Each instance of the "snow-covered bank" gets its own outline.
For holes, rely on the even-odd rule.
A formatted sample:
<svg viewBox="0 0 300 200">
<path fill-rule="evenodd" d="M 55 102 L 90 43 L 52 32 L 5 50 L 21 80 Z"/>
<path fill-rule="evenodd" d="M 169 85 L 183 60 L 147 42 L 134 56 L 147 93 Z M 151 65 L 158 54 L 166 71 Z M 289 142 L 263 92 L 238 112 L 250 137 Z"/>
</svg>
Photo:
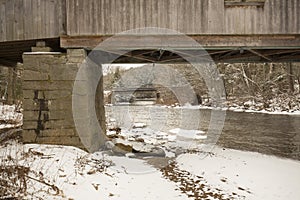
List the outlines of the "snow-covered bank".
<svg viewBox="0 0 300 200">
<path fill-rule="evenodd" d="M 165 199 L 188 199 L 185 195 L 175 190 L 176 186 L 172 183 L 162 178 L 161 173 L 152 166 L 145 163 L 145 161 L 137 159 L 131 159 L 123 157 L 107 156 L 99 152 L 92 154 L 88 154 L 76 148 L 72 147 L 29 144 L 25 145 L 14 143 L 0 147 L 0 167 L 5 170 L 0 172 L 0 180 L 5 179 L 14 183 L 15 180 L 6 176 L 5 169 L 13 165 L 24 166 L 30 168 L 27 178 L 27 190 L 23 194 L 19 193 L 14 194 L 23 199 L 73 199 L 77 200 L 90 199 L 147 199 L 151 200 L 160 198 Z M 9 157 L 13 162 L 8 162 Z M 1 190 L 5 187 L 0 185 Z M 7 195 L 7 198 L 12 196 Z"/>
<path fill-rule="evenodd" d="M 173 105 L 175 106 L 162 106 L 165 107 L 178 109 L 182 108 L 187 109 L 199 109 L 218 110 L 228 111 L 237 112 L 258 113 L 270 114 L 270 115 L 274 114 L 279 115 L 300 115 L 300 110 L 284 110 L 286 111 L 279 110 L 263 109 L 247 108 L 243 107 L 245 106 L 240 106 L 236 105 L 227 107 L 214 107 L 202 105 L 193 105 L 187 104 L 183 106 Z"/>
<path fill-rule="evenodd" d="M 22 125 L 23 116 L 18 106 L 14 105 L 6 105 L 0 104 L 0 129 L 8 128 L 19 127 Z"/>
<path fill-rule="evenodd" d="M 182 154 L 167 166 L 161 169 L 149 164 L 143 159 L 109 156 L 99 152 L 88 154 L 74 147 L 27 144 L 26 145 L 13 143 L 0 148 L 1 168 L 16 164 L 30 168 L 29 176 L 34 179 L 27 180 L 27 195 L 24 199 L 34 198 L 51 199 L 72 199 L 76 200 L 87 199 L 137 199 L 179 199 L 204 199 L 200 198 L 219 200 L 230 199 L 248 199 L 252 200 L 262 199 L 267 200 L 298 199 L 300 195 L 300 162 L 261 154 L 220 148 L 217 147 L 205 157 L 200 154 Z M 55 191 L 53 186 L 58 188 L 59 192 Z"/>
<path fill-rule="evenodd" d="M 300 162 L 292 160 L 279 158 L 251 152 L 246 152 L 228 149 L 216 148 L 211 155 L 203 159 L 197 155 L 185 154 L 180 156 L 177 160 L 179 168 L 196 175 L 201 175 L 212 187 L 216 187 L 224 191 L 238 194 L 245 197 L 245 199 L 257 200 L 258 199 L 271 200 L 294 199 L 298 199 L 300 195 Z"/>
</svg>

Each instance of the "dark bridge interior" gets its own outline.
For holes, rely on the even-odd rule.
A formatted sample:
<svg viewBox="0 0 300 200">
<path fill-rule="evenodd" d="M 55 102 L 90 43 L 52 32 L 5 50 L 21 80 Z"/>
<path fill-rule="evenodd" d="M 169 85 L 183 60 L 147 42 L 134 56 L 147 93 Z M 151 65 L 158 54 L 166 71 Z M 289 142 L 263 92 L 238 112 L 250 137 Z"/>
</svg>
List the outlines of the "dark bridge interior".
<svg viewBox="0 0 300 200">
<path fill-rule="evenodd" d="M 300 49 L 262 49 L 258 48 L 256 49 L 244 47 L 238 47 L 240 48 L 224 49 L 206 49 L 207 53 L 215 62 L 224 63 L 256 62 L 258 63 L 265 62 L 300 62 Z M 186 58 L 200 57 L 204 55 L 199 53 L 199 51 L 193 50 L 184 50 L 184 58 L 175 52 L 177 51 L 172 51 L 161 49 L 150 49 L 148 50 L 134 50 L 127 53 L 123 54 L 116 52 L 109 52 L 119 56 L 113 63 L 175 63 L 181 63 L 186 62 Z M 182 51 L 179 52 L 182 53 Z"/>
<path fill-rule="evenodd" d="M 239 36 L 241 37 L 233 36 L 190 36 L 200 44 L 206 44 L 203 47 L 210 56 L 215 62 L 226 63 L 255 62 L 300 62 L 300 46 L 296 46 L 300 42 L 299 36 L 290 37 L 278 36 Z M 112 49 L 110 50 L 104 50 L 107 54 L 118 57 L 113 63 L 180 63 L 185 62 L 185 58 L 191 58 L 199 56 L 203 56 L 203 51 L 198 49 L 186 48 L 179 48 L 178 51 L 183 52 L 185 56 L 181 56 L 176 52 L 176 48 L 164 49 L 157 46 L 149 47 L 148 49 L 142 49 L 133 47 L 130 51 L 123 53 L 126 48 L 119 50 Z M 36 42 L 40 40 L 30 40 L 6 42 L 2 42 L 0 46 L 0 64 L 7 66 L 15 66 L 17 62 L 22 62 L 22 54 L 25 52 L 31 52 L 31 47 L 36 46 Z M 51 47 L 52 51 L 65 52 L 65 48 L 79 48 L 79 46 L 83 47 L 90 51 L 95 47 L 93 46 L 110 37 L 76 38 L 72 38 L 63 37 L 59 38 L 43 39 L 48 47 Z M 249 43 L 249 46 L 243 46 L 244 43 Z"/>
</svg>

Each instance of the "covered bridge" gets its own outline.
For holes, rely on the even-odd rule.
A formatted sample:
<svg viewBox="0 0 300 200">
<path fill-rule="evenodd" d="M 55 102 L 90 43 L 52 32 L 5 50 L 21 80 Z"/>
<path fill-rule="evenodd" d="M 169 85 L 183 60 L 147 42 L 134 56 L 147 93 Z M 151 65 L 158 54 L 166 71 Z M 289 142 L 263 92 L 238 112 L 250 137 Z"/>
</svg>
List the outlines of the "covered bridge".
<svg viewBox="0 0 300 200">
<path fill-rule="evenodd" d="M 156 27 L 170 29 L 192 38 L 200 44 L 216 62 L 300 62 L 300 0 L 294 0 L 127 0 L 0 0 L 0 65 L 15 67 L 18 62 L 23 63 L 24 70 L 23 74 L 24 118 L 23 132 L 24 142 L 35 142 L 74 145 L 81 146 L 82 140 L 91 141 L 104 138 L 99 132 L 99 128 L 92 119 L 97 118 L 105 132 L 105 124 L 103 104 L 88 103 L 87 107 L 77 108 L 87 112 L 95 105 L 97 115 L 80 119 L 89 123 L 82 123 L 80 128 L 75 126 L 72 112 L 72 98 L 74 81 L 79 68 L 89 52 L 101 42 L 121 32 L 146 27 Z M 105 54 L 116 58 L 112 61 L 116 63 L 148 62 L 153 63 L 170 63 L 183 62 L 182 57 L 172 51 L 172 49 L 184 50 L 188 57 L 194 56 L 194 52 L 199 47 L 187 46 L 181 42 L 181 37 L 175 34 L 140 34 L 137 30 L 136 34 L 122 34 L 114 44 L 113 48 L 119 51 L 101 49 Z M 103 102 L 102 83 L 93 89 L 99 91 L 96 96 L 96 102 Z M 141 46 L 137 46 L 127 41 L 146 41 L 150 39 L 156 42 Z M 78 132 L 81 128 L 89 133 L 89 138 L 78 138 Z M 100 144 L 88 146 L 88 141 L 85 147 L 91 150 L 97 149 Z M 169 44 L 159 45 L 164 41 L 174 41 Z M 82 96 L 87 98 L 90 94 L 82 92 Z"/>
</svg>

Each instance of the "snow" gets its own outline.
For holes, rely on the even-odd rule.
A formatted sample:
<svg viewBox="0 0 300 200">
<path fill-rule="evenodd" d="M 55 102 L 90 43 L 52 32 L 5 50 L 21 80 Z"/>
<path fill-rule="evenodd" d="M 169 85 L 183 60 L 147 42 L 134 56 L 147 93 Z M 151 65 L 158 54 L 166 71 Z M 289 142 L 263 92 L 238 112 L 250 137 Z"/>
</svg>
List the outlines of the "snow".
<svg viewBox="0 0 300 200">
<path fill-rule="evenodd" d="M 143 128 L 147 126 L 147 124 L 139 122 L 137 122 L 133 124 L 133 128 Z"/>
<path fill-rule="evenodd" d="M 245 199 L 254 200 L 260 199 L 269 200 L 294 199 L 298 199 L 300 194 L 300 162 L 292 160 L 279 158 L 271 156 L 263 155 L 258 153 L 238 151 L 236 150 L 217 148 L 213 151 L 214 155 L 208 156 L 203 159 L 198 155 L 184 154 L 179 157 L 177 161 L 181 169 L 187 170 L 193 174 L 202 174 L 202 175 L 212 187 L 218 187 L 225 191 L 232 192 L 245 196 Z M 246 190 L 238 189 L 239 187 Z M 220 180 L 226 180 L 224 182 Z"/>
<path fill-rule="evenodd" d="M 207 135 L 203 135 L 206 133 L 204 131 L 198 130 L 189 130 L 177 128 L 173 129 L 172 128 L 169 132 L 173 134 L 175 134 L 178 136 L 176 137 L 181 137 L 189 139 L 195 139 L 197 140 L 202 139 L 206 139 L 207 137 Z"/>
<path fill-rule="evenodd" d="M 14 143 L 7 146 L 2 146 L 0 149 L 1 161 L 8 155 L 8 149 L 11 155 L 21 165 L 30 166 L 31 170 L 38 172 L 44 175 L 44 179 L 48 180 L 53 184 L 58 187 L 61 191 L 60 195 L 51 195 L 46 192 L 50 189 L 38 182 L 28 185 L 28 200 L 32 194 L 35 198 L 50 199 L 75 199 L 73 200 L 90 199 L 148 199 L 150 200 L 159 198 L 168 199 L 188 199 L 182 194 L 174 189 L 177 186 L 162 178 L 161 173 L 157 169 L 141 160 L 135 159 L 130 159 L 125 157 L 107 156 L 99 152 L 92 154 L 88 154 L 74 147 L 30 144 L 23 145 Z M 102 165 L 98 161 L 104 160 L 108 163 L 112 161 L 114 165 L 101 172 L 97 170 L 97 164 Z M 29 152 L 35 152 L 35 154 L 29 154 Z M 5 166 L 4 161 L 1 164 Z M 48 157 L 45 159 L 42 157 Z"/>
<path fill-rule="evenodd" d="M 147 64 L 105 64 L 102 66 L 103 76 L 105 76 L 111 73 L 115 73 L 116 69 L 118 69 L 118 68 L 122 70 L 128 70 L 132 68 L 136 68 L 141 67 Z"/>
<path fill-rule="evenodd" d="M 206 133 L 201 130 L 190 130 L 175 128 L 165 132 L 152 130 L 144 123 L 136 121 L 131 130 L 121 130 L 120 136 L 124 137 L 123 141 L 117 140 L 121 142 L 130 144 L 138 138 L 143 139 L 146 144 L 162 147 L 168 157 L 161 161 L 157 158 L 138 158 L 128 154 L 124 157 L 115 156 L 106 152 L 97 152 L 90 154 L 74 147 L 52 145 L 22 144 L 15 142 L 0 144 L 0 167 L 5 167 L 13 165 L 24 166 L 30 168 L 29 176 L 36 179 L 28 179 L 27 184 L 27 193 L 23 199 L 72 199 L 76 200 L 87 199 L 150 199 L 181 199 L 194 199 L 198 195 L 208 195 L 207 199 L 222 200 L 227 198 L 253 200 L 262 199 L 266 200 L 299 199 L 300 193 L 300 161 L 279 158 L 274 156 L 269 156 L 257 153 L 234 150 L 216 147 L 209 152 L 197 151 L 192 154 L 185 151 L 178 154 L 178 148 L 192 148 L 192 141 L 206 139 Z M 0 124 L 0 128 L 17 127 L 22 125 L 22 115 L 15 106 L 0 105 L 0 121 L 6 123 Z M 246 112 L 253 112 L 233 107 L 227 110 Z M 191 109 L 204 109 L 204 106 L 197 106 L 185 105 Z M 282 114 L 300 114 L 299 110 L 294 112 L 278 112 Z M 117 120 L 112 118 L 108 121 L 114 125 Z M 50 186 L 56 186 L 59 190 L 59 194 Z M 153 159 L 155 164 L 150 164 L 147 159 Z M 271 113 L 264 111 L 252 111 L 257 112 Z M 108 135 L 115 134 L 111 130 Z M 0 172 L 0 180 L 4 177 Z M 196 145 L 195 148 L 204 149 Z M 135 147 L 141 144 L 135 143 Z M 166 164 L 161 164 L 166 160 Z"/>
<path fill-rule="evenodd" d="M 232 197 L 232 199 L 241 199 L 254 200 L 261 199 L 268 200 L 297 199 L 300 195 L 300 161 L 279 158 L 272 156 L 263 155 L 258 153 L 246 152 L 216 147 L 209 155 L 204 157 L 200 154 L 182 154 L 175 160 L 177 167 L 173 172 L 168 172 L 177 174 L 182 181 L 176 182 L 171 178 L 166 176 L 160 169 L 149 164 L 143 159 L 112 156 L 107 155 L 102 152 L 97 152 L 89 154 L 79 149 L 73 147 L 59 146 L 54 145 L 20 144 L 13 143 L 0 148 L 1 164 L 5 164 L 4 157 L 10 155 L 17 160 L 19 165 L 29 166 L 32 170 L 40 173 L 44 175 L 44 179 L 57 186 L 61 191 L 59 195 L 49 192 L 49 188 L 38 182 L 28 184 L 28 198 L 33 194 L 35 198 L 50 199 L 72 199 L 76 200 L 91 199 L 150 199 L 148 200 L 157 199 L 191 199 L 187 195 L 193 196 L 196 190 L 200 188 L 203 192 L 219 194 L 223 197 Z M 182 183 L 193 185 L 193 190 L 184 191 Z M 100 171 L 100 167 L 105 164 L 107 165 Z M 210 199 L 220 199 L 211 197 Z"/>
<path fill-rule="evenodd" d="M 4 105 L 0 104 L 0 129 L 8 128 L 19 127 L 22 125 L 23 116 L 22 114 L 18 109 L 16 105 Z"/>
<path fill-rule="evenodd" d="M 24 52 L 25 55 L 60 55 L 64 53 L 59 52 L 44 52 L 40 51 L 42 52 Z"/>
<path fill-rule="evenodd" d="M 300 110 L 289 110 L 285 111 L 273 109 L 272 111 L 271 109 L 267 110 L 263 109 L 259 110 L 251 108 L 245 108 L 241 106 L 235 105 L 236 106 L 220 107 L 214 107 L 202 105 L 189 105 L 179 106 L 179 105 L 173 108 L 177 109 L 183 108 L 188 109 L 199 109 L 220 110 L 226 111 L 241 112 L 256 113 L 273 114 L 292 115 L 300 115 Z M 167 106 L 165 107 L 169 107 L 171 106 Z"/>
</svg>

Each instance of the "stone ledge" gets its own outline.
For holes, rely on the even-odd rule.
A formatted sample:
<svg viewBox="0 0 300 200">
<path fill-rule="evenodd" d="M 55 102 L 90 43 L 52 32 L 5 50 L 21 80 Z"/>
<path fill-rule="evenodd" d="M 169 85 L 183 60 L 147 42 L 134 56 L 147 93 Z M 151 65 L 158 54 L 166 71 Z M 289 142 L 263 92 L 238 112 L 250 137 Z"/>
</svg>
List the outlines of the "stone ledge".
<svg viewBox="0 0 300 200">
<path fill-rule="evenodd" d="M 45 129 L 47 130 L 42 130 L 39 135 L 39 137 L 53 137 L 70 136 L 77 136 L 77 134 L 75 130 L 73 129 Z"/>
<path fill-rule="evenodd" d="M 47 112 L 48 114 L 49 120 L 60 120 L 69 119 L 73 118 L 73 113 L 68 110 L 52 110 L 50 111 L 41 111 L 43 112 Z M 31 121 L 38 120 L 39 114 L 39 110 L 31 111 L 25 110 L 27 111 L 23 111 L 23 115 L 26 120 L 24 121 Z"/>
<path fill-rule="evenodd" d="M 64 129 L 75 128 L 75 126 L 74 122 L 72 118 L 68 119 L 61 119 L 53 120 L 43 121 L 43 119 L 41 119 L 41 122 L 43 123 L 44 129 L 42 130 L 49 129 Z M 38 121 L 37 119 L 29 120 L 25 119 L 23 122 L 23 126 L 22 126 L 24 130 L 34 130 L 38 128 Z"/>
<path fill-rule="evenodd" d="M 31 81 L 23 81 L 23 90 L 73 90 L 74 81 L 66 80 L 65 82 L 64 80 L 60 81 L 49 81 L 51 80 L 45 81 L 35 81 L 29 80 Z"/>
<path fill-rule="evenodd" d="M 64 145 L 77 146 L 83 146 L 79 137 L 77 136 L 61 136 L 57 137 L 38 137 L 36 140 L 37 143 L 46 144 Z"/>
<path fill-rule="evenodd" d="M 45 99 L 50 100 L 62 99 L 64 98 L 71 97 L 72 95 L 72 91 L 70 90 L 23 90 L 23 98 L 26 99 L 34 99 L 35 95 L 35 91 L 38 91 L 39 95 L 38 93 L 40 99 L 45 97 Z"/>
</svg>

